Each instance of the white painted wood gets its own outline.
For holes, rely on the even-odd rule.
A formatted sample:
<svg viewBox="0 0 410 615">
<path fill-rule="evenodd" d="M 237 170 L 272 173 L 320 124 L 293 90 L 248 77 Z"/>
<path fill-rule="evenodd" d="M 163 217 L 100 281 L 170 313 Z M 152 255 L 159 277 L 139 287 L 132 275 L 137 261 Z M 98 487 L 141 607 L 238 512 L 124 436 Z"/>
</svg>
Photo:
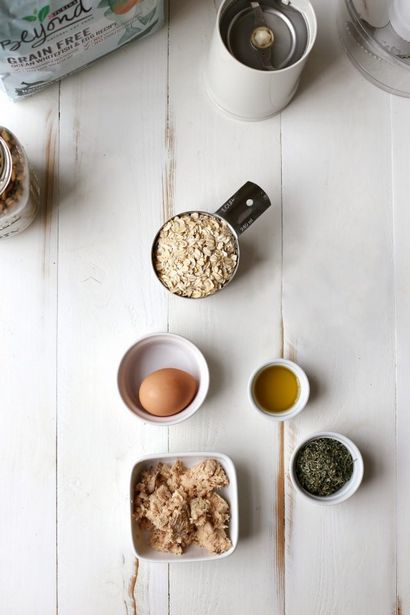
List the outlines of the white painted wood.
<svg viewBox="0 0 410 615">
<path fill-rule="evenodd" d="M 175 615 L 201 614 L 224 615 L 239 613 L 280 613 L 283 600 L 281 581 L 282 566 L 281 549 L 275 546 L 276 518 L 276 476 L 279 463 L 278 428 L 253 411 L 247 402 L 247 380 L 256 366 L 281 354 L 280 275 L 281 255 L 280 168 L 280 117 L 259 124 L 238 122 L 220 114 L 207 98 L 198 68 L 203 66 L 216 16 L 214 2 L 192 3 L 186 0 L 172 2 L 170 18 L 170 120 L 176 137 L 174 146 L 175 178 L 174 213 L 194 208 L 213 212 L 247 180 L 258 182 L 272 198 L 272 208 L 241 237 L 242 259 L 238 277 L 231 285 L 214 297 L 197 302 L 171 297 L 169 322 L 172 331 L 185 335 L 199 345 L 209 360 L 211 373 L 211 390 L 209 399 L 192 420 L 170 429 L 170 450 L 220 450 L 231 456 L 238 468 L 240 487 L 240 541 L 236 552 L 224 561 L 193 566 L 170 565 L 170 614 Z M 257 584 L 258 590 L 252 591 L 250 584 Z"/>
<path fill-rule="evenodd" d="M 297 98 L 281 116 L 259 124 L 237 122 L 220 114 L 207 100 L 197 66 L 203 64 L 219 3 L 173 0 L 169 27 L 138 44 L 129 46 L 62 83 L 60 102 L 58 85 L 18 106 L 0 99 L 1 123 L 15 130 L 42 176 L 48 167 L 48 211 L 20 236 L 0 243 L 2 298 L 0 305 L 0 355 L 2 363 L 0 450 L 0 492 L 3 504 L 0 525 L 0 613 L 51 615 L 61 615 L 84 613 L 103 615 L 300 615 L 410 614 L 409 573 L 409 388 L 408 384 L 409 288 L 408 207 L 409 101 L 391 98 L 365 81 L 348 62 L 338 45 L 331 2 L 316 0 L 320 35 Z M 241 532 L 237 552 L 224 561 L 194 565 L 143 565 L 133 557 L 129 530 L 128 483 L 131 469 L 140 453 L 215 449 L 231 455 L 239 473 Z M 152 238 L 165 216 L 196 207 L 213 211 L 247 179 L 259 182 L 272 198 L 273 208 L 243 236 L 241 270 L 233 284 L 215 297 L 195 302 L 169 297 L 151 275 L 149 254 Z M 206 404 L 190 421 L 166 430 L 143 425 L 126 410 L 116 391 L 116 370 L 122 354 L 140 334 L 168 330 L 188 336 L 205 352 L 211 368 L 211 390 Z M 300 437 L 322 428 L 347 433 L 363 451 L 366 467 L 365 483 L 353 499 L 334 509 L 317 508 L 297 498 L 284 474 L 290 454 Z M 305 367 L 312 381 L 312 401 L 302 415 L 282 429 L 255 415 L 246 400 L 247 378 L 256 365 L 282 352 Z"/>
<path fill-rule="evenodd" d="M 1 288 L 0 315 L 0 350 L 1 372 L 0 399 L 0 493 L 1 505 L 0 528 L 0 611 L 9 615 L 20 615 L 29 609 L 33 615 L 51 615 L 55 613 L 56 597 L 56 477 L 55 472 L 56 448 L 56 305 L 57 215 L 53 188 L 54 158 L 58 143 L 58 85 L 28 102 L 17 105 L 0 98 L 0 123 L 11 129 L 20 140 L 39 176 L 43 195 L 41 212 L 31 226 L 20 235 L 0 241 L 0 266 Z"/>
<path fill-rule="evenodd" d="M 410 563 L 409 559 L 410 547 L 410 529 L 409 525 L 410 503 L 409 489 L 410 479 L 410 452 L 409 448 L 410 434 L 409 408 L 410 402 L 409 366 L 410 312 L 410 245 L 409 241 L 410 215 L 409 207 L 410 177 L 408 168 L 410 136 L 410 102 L 406 99 L 392 98 L 392 149 L 393 195 L 395 230 L 395 267 L 396 271 L 395 282 L 396 307 L 397 381 L 397 417 L 396 421 L 397 453 L 397 576 L 397 615 L 407 615 L 410 611 Z"/>
<path fill-rule="evenodd" d="M 142 612 L 137 603 L 140 599 L 145 611 L 163 615 L 168 611 L 167 567 L 155 569 L 158 580 L 155 593 L 147 584 L 154 572 L 141 566 L 136 580 L 130 539 L 129 486 L 131 468 L 142 453 L 167 450 L 167 429 L 143 424 L 125 408 L 117 392 L 116 373 L 122 355 L 137 338 L 148 332 L 167 329 L 167 301 L 150 272 L 150 240 L 162 220 L 162 175 L 164 171 L 167 29 L 155 36 L 121 51 L 61 84 L 61 134 L 60 173 L 62 184 L 59 237 L 58 390 L 59 433 L 58 442 L 58 547 L 59 615 L 88 612 L 101 615 L 136 614 Z"/>
<path fill-rule="evenodd" d="M 345 615 L 364 613 L 383 615 L 394 612 L 396 606 L 395 539 L 395 441 L 394 302 L 392 239 L 393 235 L 390 166 L 390 97 L 366 82 L 339 51 L 333 14 L 326 1 L 315 2 L 319 15 L 319 40 L 300 95 L 282 116 L 283 170 L 283 235 L 284 239 L 283 306 L 286 351 L 305 367 L 314 384 L 312 400 L 307 409 L 286 428 L 286 455 L 288 459 L 295 443 L 310 433 L 323 429 L 338 431 L 351 437 L 362 451 L 365 461 L 365 479 L 362 488 L 350 501 L 333 508 L 321 508 L 296 497 L 289 484 L 287 489 L 286 614 L 293 615 L 303 612 L 318 615 Z"/>
</svg>

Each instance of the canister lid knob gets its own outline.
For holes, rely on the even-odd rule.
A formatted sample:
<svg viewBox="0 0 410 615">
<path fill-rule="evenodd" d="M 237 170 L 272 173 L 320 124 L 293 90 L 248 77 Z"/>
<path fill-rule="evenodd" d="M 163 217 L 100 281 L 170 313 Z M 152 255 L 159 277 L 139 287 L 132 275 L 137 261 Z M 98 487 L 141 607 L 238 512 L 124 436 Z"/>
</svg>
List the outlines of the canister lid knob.
<svg viewBox="0 0 410 615">
<path fill-rule="evenodd" d="M 258 70 L 275 71 L 288 67 L 297 62 L 304 54 L 308 44 L 308 34 L 307 23 L 303 14 L 292 5 L 285 5 L 279 0 L 224 0 L 227 7 L 222 14 L 220 25 L 221 35 L 230 53 L 238 60 L 245 65 Z"/>
<path fill-rule="evenodd" d="M 271 29 L 266 26 L 259 26 L 253 30 L 251 37 L 251 43 L 255 48 L 260 49 L 265 49 L 271 47 L 274 42 L 274 34 Z"/>
</svg>

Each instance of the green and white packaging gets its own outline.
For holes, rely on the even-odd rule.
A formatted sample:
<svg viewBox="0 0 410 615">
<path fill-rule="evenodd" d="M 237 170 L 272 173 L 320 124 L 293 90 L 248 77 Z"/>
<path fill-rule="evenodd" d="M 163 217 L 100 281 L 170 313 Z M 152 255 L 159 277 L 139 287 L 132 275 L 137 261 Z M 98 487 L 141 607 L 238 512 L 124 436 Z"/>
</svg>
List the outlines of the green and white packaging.
<svg viewBox="0 0 410 615">
<path fill-rule="evenodd" d="M 15 101 L 30 95 L 129 42 L 143 37 L 158 30 L 164 24 L 164 0 L 0 0 L 0 80 L 4 90 Z"/>
</svg>

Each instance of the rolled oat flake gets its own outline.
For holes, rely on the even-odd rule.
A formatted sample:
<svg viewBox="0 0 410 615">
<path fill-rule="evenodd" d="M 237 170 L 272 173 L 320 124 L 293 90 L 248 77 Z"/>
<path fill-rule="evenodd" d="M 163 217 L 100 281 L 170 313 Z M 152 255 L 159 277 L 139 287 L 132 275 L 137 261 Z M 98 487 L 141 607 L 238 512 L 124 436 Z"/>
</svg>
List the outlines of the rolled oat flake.
<svg viewBox="0 0 410 615">
<path fill-rule="evenodd" d="M 0 238 L 12 236 L 26 229 L 32 222 L 38 210 L 39 200 L 39 187 L 36 177 L 30 167 L 25 151 L 15 136 L 6 128 L 0 126 Z"/>
</svg>

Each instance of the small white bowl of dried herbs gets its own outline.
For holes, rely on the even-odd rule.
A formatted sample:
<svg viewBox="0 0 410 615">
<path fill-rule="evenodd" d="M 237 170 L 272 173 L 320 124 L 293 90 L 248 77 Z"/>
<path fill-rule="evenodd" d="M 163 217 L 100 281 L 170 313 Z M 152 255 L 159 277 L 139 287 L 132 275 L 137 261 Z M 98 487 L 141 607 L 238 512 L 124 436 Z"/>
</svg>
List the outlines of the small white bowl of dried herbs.
<svg viewBox="0 0 410 615">
<path fill-rule="evenodd" d="M 341 434 L 333 432 L 320 432 L 312 435 L 302 441 L 293 452 L 290 462 L 290 477 L 295 488 L 305 499 L 324 505 L 332 505 L 340 503 L 346 500 L 356 492 L 362 481 L 364 470 L 363 458 L 357 446 L 348 438 Z"/>
</svg>

